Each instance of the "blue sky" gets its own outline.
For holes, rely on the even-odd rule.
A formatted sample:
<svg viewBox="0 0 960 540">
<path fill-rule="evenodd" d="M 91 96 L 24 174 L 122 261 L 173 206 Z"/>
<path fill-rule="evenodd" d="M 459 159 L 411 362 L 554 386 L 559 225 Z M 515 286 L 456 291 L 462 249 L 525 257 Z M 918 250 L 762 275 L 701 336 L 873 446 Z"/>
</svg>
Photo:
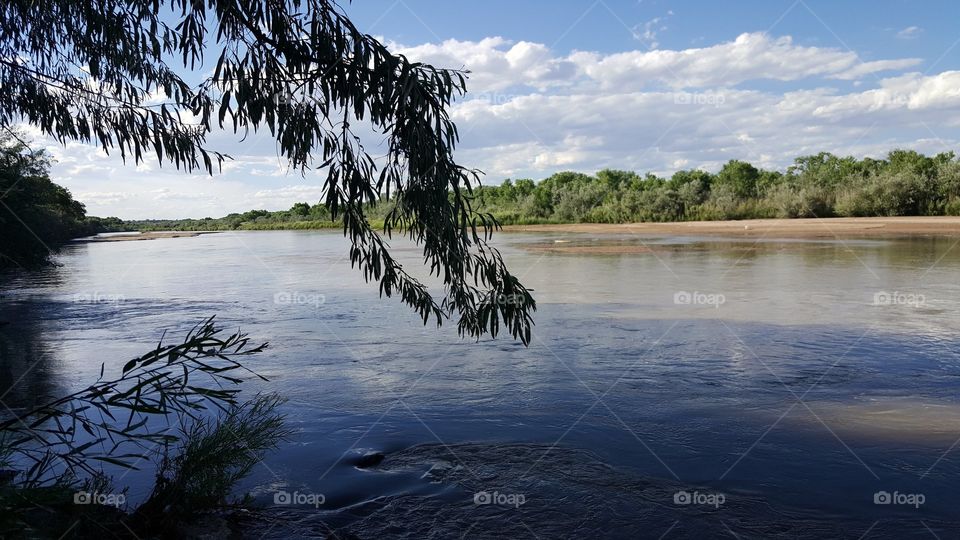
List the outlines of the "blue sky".
<svg viewBox="0 0 960 540">
<path fill-rule="evenodd" d="M 344 8 L 358 26 L 410 58 L 443 67 L 470 69 L 470 94 L 450 111 L 461 129 L 460 163 L 485 170 L 484 183 L 496 184 L 509 177 L 543 178 L 562 169 L 592 172 L 607 167 L 666 174 L 685 168 L 716 170 L 728 159 L 745 159 L 763 167 L 784 169 L 796 156 L 826 151 L 844 155 L 882 157 L 892 148 L 911 148 L 928 153 L 960 150 L 960 2 L 783 0 L 722 2 L 648 0 L 443 2 L 435 0 L 358 0 Z M 48 146 L 58 159 L 53 175 L 87 205 L 90 213 L 133 219 L 219 216 L 252 208 L 283 209 L 298 201 L 317 202 L 321 197 L 319 175 L 290 173 L 278 160 L 270 137 L 253 137 L 242 143 L 229 133 L 211 136 L 217 148 L 238 158 L 214 178 L 185 174 L 149 162 L 135 168 L 86 145 Z"/>
<path fill-rule="evenodd" d="M 346 10 L 363 29 L 398 42 L 410 44 L 450 39 L 477 40 L 492 36 L 545 43 L 557 51 L 588 50 L 608 53 L 636 49 L 639 43 L 632 31 L 643 30 L 647 22 L 659 19 L 657 38 L 660 48 L 680 50 L 730 40 L 744 32 L 764 31 L 777 35 L 789 35 L 802 45 L 850 48 L 866 60 L 901 55 L 922 57 L 931 65 L 959 38 L 956 23 L 960 18 L 960 2 L 903 0 L 854 1 L 850 0 L 754 0 L 750 1 L 670 0 L 607 0 L 601 1 L 492 0 L 481 2 L 453 2 L 437 0 L 359 0 L 346 6 Z M 941 60 L 940 67 L 956 68 L 960 54 L 951 54 Z M 899 32 L 912 27 L 919 28 L 913 35 L 897 36 Z"/>
</svg>

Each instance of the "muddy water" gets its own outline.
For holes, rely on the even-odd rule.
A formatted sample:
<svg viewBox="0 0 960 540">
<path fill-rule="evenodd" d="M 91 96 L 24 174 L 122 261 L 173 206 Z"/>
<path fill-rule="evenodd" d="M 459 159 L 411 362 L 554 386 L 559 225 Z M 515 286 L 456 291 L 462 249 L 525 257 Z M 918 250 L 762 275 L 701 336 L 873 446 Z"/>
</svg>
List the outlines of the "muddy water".
<svg viewBox="0 0 960 540">
<path fill-rule="evenodd" d="M 253 367 L 271 380 L 247 389 L 277 391 L 289 399 L 284 408 L 297 435 L 262 463 L 242 487 L 264 505 L 268 520 L 254 519 L 242 532 L 255 537 L 322 537 L 337 529 L 365 538 L 610 537 L 905 537 L 956 534 L 960 440 L 960 315 L 960 250 L 951 239 L 795 241 L 547 234 L 503 234 L 497 241 L 512 268 L 535 293 L 540 304 L 534 340 L 529 349 L 503 339 L 478 343 L 459 340 L 451 328 L 426 327 L 395 301 L 384 301 L 348 267 L 344 241 L 334 233 L 249 231 L 188 238 L 70 246 L 59 259 L 61 266 L 4 282 L 0 299 L 0 382 L 4 402 L 15 411 L 41 398 L 80 387 L 97 376 L 102 361 L 115 368 L 153 345 L 163 330 L 174 336 L 208 315 L 272 344 Z M 146 471 L 116 477 L 135 497 L 150 486 Z M 383 462 L 363 470 L 352 465 L 367 452 L 384 453 Z M 284 492 L 302 504 L 274 504 Z M 414 263 L 417 252 L 399 244 L 400 251 Z"/>
</svg>

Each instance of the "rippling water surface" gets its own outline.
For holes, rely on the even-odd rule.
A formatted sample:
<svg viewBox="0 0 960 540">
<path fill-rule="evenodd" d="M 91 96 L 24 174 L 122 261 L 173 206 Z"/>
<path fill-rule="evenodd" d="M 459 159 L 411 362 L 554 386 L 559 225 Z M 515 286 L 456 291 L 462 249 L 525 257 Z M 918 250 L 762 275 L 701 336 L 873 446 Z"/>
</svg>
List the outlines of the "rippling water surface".
<svg viewBox="0 0 960 540">
<path fill-rule="evenodd" d="M 458 339 L 453 328 L 426 327 L 398 301 L 384 300 L 348 266 L 345 241 L 335 234 L 307 232 L 242 232 L 176 239 L 71 245 L 60 255 L 59 267 L 5 280 L 0 292 L 0 385 L 4 403 L 15 410 L 48 395 L 57 395 L 96 379 L 102 362 L 118 371 L 123 361 L 153 346 L 163 329 L 176 336 L 213 313 L 223 325 L 241 328 L 272 345 L 252 366 L 271 381 L 247 384 L 247 391 L 277 391 L 289 399 L 284 408 L 297 435 L 266 459 L 242 487 L 280 519 L 269 525 L 253 522 L 244 532 L 255 537 L 323 537 L 334 530 L 361 538 L 625 537 L 680 538 L 957 537 L 960 439 L 960 316 L 960 250 L 953 239 L 793 241 L 618 236 L 501 234 L 497 242 L 512 269 L 534 290 L 540 306 L 530 348 L 502 339 L 477 343 Z M 277 491 L 324 495 L 322 506 L 273 505 Z M 118 480 L 142 496 L 151 478 L 146 470 Z M 362 470 L 353 466 L 357 457 L 373 450 L 386 455 L 382 464 Z M 895 502 L 919 493 L 924 504 L 875 504 L 887 492 Z M 579 250 L 580 246 L 626 246 L 627 254 Z M 418 251 L 399 243 L 397 250 L 416 265 Z"/>
</svg>

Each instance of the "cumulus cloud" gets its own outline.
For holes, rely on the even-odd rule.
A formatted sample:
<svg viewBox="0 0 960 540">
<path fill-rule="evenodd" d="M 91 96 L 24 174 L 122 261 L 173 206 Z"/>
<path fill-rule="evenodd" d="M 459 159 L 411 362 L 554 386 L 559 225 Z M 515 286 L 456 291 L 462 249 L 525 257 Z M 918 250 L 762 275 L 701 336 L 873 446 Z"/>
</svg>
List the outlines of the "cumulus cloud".
<svg viewBox="0 0 960 540">
<path fill-rule="evenodd" d="M 868 62 L 862 62 L 845 71 L 831 75 L 830 78 L 845 80 L 858 80 L 867 75 L 873 75 L 879 72 L 901 70 L 913 67 L 919 63 L 919 59 L 904 59 L 900 60 L 884 60 Z"/>
<path fill-rule="evenodd" d="M 854 79 L 882 71 L 902 69 L 920 64 L 920 59 L 889 60 L 864 63 L 852 52 L 829 48 L 797 46 L 789 36 L 775 38 L 763 33 L 744 33 L 733 41 L 709 47 L 674 51 L 633 51 L 604 56 L 588 53 L 574 54 L 574 61 L 592 79 L 606 86 L 663 84 L 675 88 L 697 88 L 717 86 L 734 86 L 748 81 L 767 80 L 792 81 L 816 77 L 825 78 Z"/>
<path fill-rule="evenodd" d="M 881 58 L 864 61 L 855 53 L 841 48 L 801 46 L 788 36 L 748 32 L 726 42 L 682 50 L 636 50 L 605 54 L 578 50 L 560 54 L 543 44 L 492 37 L 475 41 L 452 40 L 410 46 L 390 45 L 412 59 L 444 67 L 470 69 L 469 96 L 455 104 L 450 113 L 461 129 L 458 162 L 486 171 L 486 182 L 496 183 L 507 177 L 541 178 L 559 170 L 595 171 L 604 167 L 668 174 L 680 168 L 717 169 L 729 159 L 746 159 L 767 168 L 784 168 L 796 156 L 824 151 L 878 158 L 892 148 L 907 147 L 930 153 L 956 149 L 960 135 L 960 71 L 925 74 L 910 72 L 921 60 L 913 58 Z M 278 161 L 275 144 L 268 135 L 254 135 L 242 145 L 227 133 L 213 134 L 212 146 L 237 157 L 219 176 L 189 175 L 153 166 L 137 169 L 86 145 L 51 146 L 58 160 L 53 175 L 89 205 L 91 213 L 124 217 L 204 217 L 257 208 L 284 209 L 299 201 L 316 202 L 322 197 L 322 174 L 314 172 L 302 177 Z"/>
<path fill-rule="evenodd" d="M 393 51 L 430 64 L 455 69 L 467 69 L 471 71 L 470 89 L 477 92 L 497 91 L 521 85 L 541 90 L 568 81 L 577 75 L 577 66 L 568 60 L 554 57 L 546 45 L 524 41 L 512 42 L 500 37 L 491 37 L 476 42 L 451 39 L 438 44 L 426 44 L 408 47 L 394 43 L 389 44 Z"/>
<path fill-rule="evenodd" d="M 767 167 L 784 167 L 796 156 L 825 150 L 840 153 L 879 155 L 895 147 L 908 146 L 932 152 L 946 151 L 956 144 L 956 128 L 960 126 L 960 114 L 944 115 L 945 110 L 960 111 L 960 72 L 947 72 L 931 76 L 912 74 L 881 80 L 878 88 L 845 94 L 828 87 L 782 93 L 743 89 L 729 89 L 700 94 L 662 90 L 525 96 L 505 104 L 466 103 L 454 110 L 455 120 L 468 127 L 463 151 L 472 161 L 481 163 L 492 178 L 522 175 L 541 176 L 562 168 L 591 171 L 603 167 L 672 172 L 680 164 L 714 169 L 730 158 L 748 159 Z"/>
<path fill-rule="evenodd" d="M 883 112 L 893 113 L 912 112 L 925 115 L 938 114 L 937 110 L 943 108 L 955 108 L 960 106 L 960 72 L 951 71 L 932 76 L 924 76 L 915 73 L 899 77 L 882 80 L 879 88 L 858 93 L 835 97 L 814 110 L 815 116 L 845 119 L 855 115 Z M 945 120 L 956 126 L 960 121 L 956 119 L 951 121 L 949 117 L 937 118 L 936 125 L 943 125 Z M 910 119 L 902 118 L 904 122 Z M 918 115 L 915 119 L 923 118 Z"/>
<path fill-rule="evenodd" d="M 863 63 L 855 52 L 832 48 L 799 46 L 789 36 L 774 37 L 762 32 L 740 34 L 735 40 L 707 47 L 676 50 L 629 51 L 607 55 L 593 52 L 574 52 L 566 56 L 555 56 L 545 45 L 526 42 L 513 43 L 502 38 L 488 38 L 477 42 L 449 40 L 442 43 L 407 47 L 398 46 L 399 51 L 415 59 L 446 67 L 469 69 L 472 73 L 469 86 L 472 91 L 480 93 L 526 86 L 541 91 L 584 84 L 637 89 L 664 86 L 675 88 L 696 88 L 739 85 L 745 82 L 765 80 L 794 81 L 810 78 L 853 80 L 885 71 L 900 70 L 918 65 L 922 60 L 915 58 L 881 60 Z"/>
</svg>

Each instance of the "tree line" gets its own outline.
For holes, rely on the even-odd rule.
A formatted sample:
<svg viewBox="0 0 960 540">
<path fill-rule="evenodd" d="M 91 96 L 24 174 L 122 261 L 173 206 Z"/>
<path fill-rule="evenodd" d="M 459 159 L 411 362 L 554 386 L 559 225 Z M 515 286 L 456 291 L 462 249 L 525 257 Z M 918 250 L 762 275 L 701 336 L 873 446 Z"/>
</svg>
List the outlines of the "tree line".
<svg viewBox="0 0 960 540">
<path fill-rule="evenodd" d="M 668 178 L 650 174 L 643 176 L 627 171 L 605 169 L 592 176 L 573 172 L 560 172 L 537 183 L 529 179 L 508 180 L 499 186 L 484 186 L 475 193 L 479 208 L 492 214 L 503 224 L 586 222 L 606 223 L 777 218 L 852 217 L 939 215 L 960 215 L 960 163 L 952 151 L 929 157 L 911 150 L 893 150 L 884 159 L 841 157 L 828 153 L 799 157 L 784 171 L 761 169 L 745 161 L 730 160 L 717 174 L 695 169 L 678 171 Z"/>
<path fill-rule="evenodd" d="M 911 216 L 960 215 L 960 161 L 952 151 L 930 157 L 912 150 L 893 150 L 884 159 L 841 157 L 826 152 L 797 158 L 785 171 L 766 170 L 740 160 L 730 160 L 716 174 L 698 169 L 681 170 L 668 177 L 605 168 L 594 175 L 562 171 L 538 182 L 531 179 L 506 179 L 501 185 L 476 187 L 471 197 L 475 210 L 492 215 L 502 224 L 668 222 L 673 221 L 783 218 Z M 130 221 L 126 226 L 138 230 L 316 229 L 341 227 L 322 203 L 298 202 L 286 211 L 252 210 L 219 218 Z M 365 211 L 374 226 L 393 208 L 388 198 Z"/>
<path fill-rule="evenodd" d="M 73 198 L 69 190 L 53 182 L 49 177 L 50 159 L 47 153 L 42 150 L 31 150 L 27 144 L 10 134 L 0 137 L 0 268 L 27 268 L 39 266 L 47 263 L 52 252 L 65 242 L 71 239 L 124 228 L 122 221 L 116 218 L 87 217 L 84 205 Z"/>
<path fill-rule="evenodd" d="M 884 159 L 841 157 L 826 152 L 798 158 L 784 171 L 762 169 L 742 160 L 730 160 L 716 174 L 698 169 L 681 170 L 668 177 L 607 168 L 593 175 L 561 171 L 542 180 L 508 179 L 498 186 L 478 186 L 470 196 L 475 210 L 493 216 L 500 224 L 668 222 L 672 221 L 787 218 L 960 215 L 960 161 L 952 151 L 929 156 L 910 150 L 893 150 Z M 50 157 L 43 151 L 32 151 L 26 144 L 8 136 L 0 140 L 0 226 L 4 238 L 0 250 L 0 267 L 28 267 L 46 263 L 51 252 L 70 239 L 111 231 L 200 230 L 342 229 L 342 220 L 333 216 L 324 202 L 299 202 L 281 211 L 253 210 L 217 218 L 170 220 L 129 220 L 87 216 L 83 204 L 49 178 Z M 367 204 L 364 212 L 374 228 L 380 226 L 396 205 L 392 198 L 382 198 L 377 204 Z"/>
</svg>

